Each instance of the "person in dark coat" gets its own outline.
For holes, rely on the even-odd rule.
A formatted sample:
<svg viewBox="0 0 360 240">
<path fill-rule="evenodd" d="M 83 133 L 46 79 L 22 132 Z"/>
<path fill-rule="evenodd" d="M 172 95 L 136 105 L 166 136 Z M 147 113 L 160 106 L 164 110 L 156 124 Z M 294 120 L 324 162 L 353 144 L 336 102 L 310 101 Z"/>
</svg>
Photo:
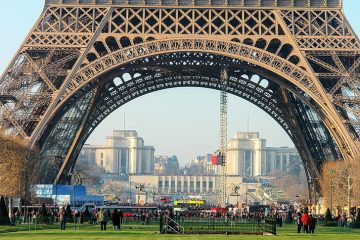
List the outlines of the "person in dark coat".
<svg viewBox="0 0 360 240">
<path fill-rule="evenodd" d="M 62 207 L 59 212 L 60 229 L 61 230 L 65 230 L 66 224 L 67 214 L 64 207 Z"/>
<path fill-rule="evenodd" d="M 86 208 L 83 214 L 84 220 L 89 222 L 90 224 L 90 219 L 91 221 L 90 216 L 90 212 L 88 206 L 86 206 Z"/>
<path fill-rule="evenodd" d="M 120 217 L 120 224 L 123 224 L 123 216 L 124 218 L 123 213 L 120 209 L 119 215 Z"/>
<path fill-rule="evenodd" d="M 72 214 L 72 212 L 71 208 L 69 204 L 68 203 L 65 210 L 68 218 L 71 218 Z"/>
<path fill-rule="evenodd" d="M 309 217 L 310 219 L 309 228 L 309 232 L 312 233 L 314 233 L 315 228 L 316 224 L 316 218 L 312 216 L 312 215 L 311 213 Z"/>
<path fill-rule="evenodd" d="M 47 224 L 48 222 L 48 215 L 46 207 L 44 203 L 43 203 L 39 211 L 39 213 L 41 217 L 41 223 L 43 223 Z"/>
<path fill-rule="evenodd" d="M 114 212 L 113 212 L 111 217 L 113 225 L 113 229 L 116 230 L 120 230 L 120 216 L 117 211 L 117 209 L 114 209 Z"/>
<path fill-rule="evenodd" d="M 302 224 L 301 217 L 301 212 L 298 212 L 297 217 L 297 228 L 298 226 L 297 231 L 299 233 L 301 233 Z"/>
</svg>

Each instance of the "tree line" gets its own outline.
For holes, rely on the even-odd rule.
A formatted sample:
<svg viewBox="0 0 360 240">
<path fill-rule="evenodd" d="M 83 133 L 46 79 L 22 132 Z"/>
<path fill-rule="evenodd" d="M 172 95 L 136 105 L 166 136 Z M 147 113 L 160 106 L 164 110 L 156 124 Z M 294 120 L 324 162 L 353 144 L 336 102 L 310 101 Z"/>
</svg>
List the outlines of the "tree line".
<svg viewBox="0 0 360 240">
<path fill-rule="evenodd" d="M 336 208 L 338 209 L 340 213 L 345 213 L 350 217 L 350 208 L 356 206 L 360 206 L 360 162 L 351 162 L 353 163 L 342 161 L 326 161 L 322 168 L 320 183 L 321 187 L 321 193 L 325 201 L 326 206 L 332 211 Z"/>
</svg>

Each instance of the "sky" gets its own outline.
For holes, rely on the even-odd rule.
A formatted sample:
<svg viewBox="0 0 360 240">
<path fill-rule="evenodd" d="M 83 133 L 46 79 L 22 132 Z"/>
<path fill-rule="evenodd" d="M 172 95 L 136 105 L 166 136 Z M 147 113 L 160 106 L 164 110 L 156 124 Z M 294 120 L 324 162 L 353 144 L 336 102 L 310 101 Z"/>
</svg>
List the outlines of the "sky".
<svg viewBox="0 0 360 240">
<path fill-rule="evenodd" d="M 112 134 L 113 129 L 124 129 L 124 113 L 126 129 L 134 129 L 144 139 L 145 145 L 155 146 L 155 155 L 176 155 L 181 164 L 187 163 L 197 156 L 213 152 L 219 146 L 219 92 L 214 90 L 199 88 L 177 88 L 164 90 L 145 95 L 130 102 L 119 108 L 101 123 L 94 131 L 86 143 L 93 144 L 104 144 L 105 137 Z M 14 0 L 12 1 L 1 1 L 0 14 L 0 73 L 3 72 L 30 30 L 43 9 L 44 0 Z M 257 107 L 238 97 L 229 95 L 228 122 L 228 138 L 233 137 L 236 131 L 256 131 L 260 133 L 260 137 L 267 139 L 267 146 L 293 146 L 292 142 L 283 129 L 268 115 Z M 345 14 L 356 33 L 360 36 L 360 0 L 344 0 L 344 10 Z"/>
</svg>

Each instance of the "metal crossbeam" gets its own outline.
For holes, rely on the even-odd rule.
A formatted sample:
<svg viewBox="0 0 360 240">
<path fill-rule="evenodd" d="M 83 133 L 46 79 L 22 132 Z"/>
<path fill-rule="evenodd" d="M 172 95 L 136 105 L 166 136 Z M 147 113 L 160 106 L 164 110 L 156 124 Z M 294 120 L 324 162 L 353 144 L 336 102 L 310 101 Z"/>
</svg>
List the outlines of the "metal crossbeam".
<svg viewBox="0 0 360 240">
<path fill-rule="evenodd" d="M 255 7 L 272 8 L 276 7 L 283 8 L 311 8 L 341 8 L 342 4 L 342 0 L 334 0 L 330 1 L 318 0 L 293 0 L 289 1 L 273 0 L 266 1 L 256 0 L 241 0 L 233 1 L 225 0 L 203 1 L 199 0 L 191 1 L 161 0 L 152 0 L 148 1 L 142 0 L 130 0 L 126 1 L 120 0 L 93 0 L 89 1 L 75 0 L 46 0 L 45 3 L 47 5 L 54 5 L 63 4 L 67 5 L 72 4 L 94 5 L 111 6 L 151 6 L 156 7 L 161 6 L 168 7 L 208 7 L 212 6 L 217 7 L 221 6 L 230 7 L 245 7 L 250 8 Z"/>
</svg>

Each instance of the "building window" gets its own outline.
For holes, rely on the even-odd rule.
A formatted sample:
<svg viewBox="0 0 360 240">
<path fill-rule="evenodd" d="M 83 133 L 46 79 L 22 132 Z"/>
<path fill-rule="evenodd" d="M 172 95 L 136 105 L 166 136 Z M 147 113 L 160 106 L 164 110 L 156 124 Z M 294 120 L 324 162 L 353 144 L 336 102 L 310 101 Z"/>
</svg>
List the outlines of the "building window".
<svg viewBox="0 0 360 240">
<path fill-rule="evenodd" d="M 249 150 L 245 150 L 244 153 L 244 175 L 247 176 L 252 176 L 252 152 Z"/>
<path fill-rule="evenodd" d="M 177 191 L 180 192 L 181 192 L 181 181 L 178 181 L 177 184 Z"/>
<path fill-rule="evenodd" d="M 283 153 L 282 156 L 282 171 L 287 171 L 287 153 Z"/>
<path fill-rule="evenodd" d="M 171 193 L 174 193 L 175 191 L 175 181 L 171 181 Z"/>
<path fill-rule="evenodd" d="M 196 193 L 200 193 L 200 181 L 196 181 Z"/>
<path fill-rule="evenodd" d="M 124 149 L 122 150 L 121 151 L 121 173 L 125 174 L 127 173 L 126 162 L 127 164 L 126 154 L 126 150 Z"/>
<path fill-rule="evenodd" d="M 167 180 L 165 180 L 165 191 L 168 191 L 169 189 L 169 181 Z"/>
<path fill-rule="evenodd" d="M 101 166 L 103 166 L 103 159 L 101 159 Z"/>
<path fill-rule="evenodd" d="M 206 190 L 206 181 L 203 181 L 203 192 L 206 192 L 207 188 Z"/>
<path fill-rule="evenodd" d="M 184 187 L 183 185 L 184 193 L 186 193 L 188 192 L 188 182 L 186 181 L 184 181 Z"/>
<path fill-rule="evenodd" d="M 158 183 L 158 189 L 162 190 L 163 184 L 162 180 L 159 180 Z"/>
<path fill-rule="evenodd" d="M 276 153 L 276 160 L 275 169 L 281 169 L 281 153 Z"/>
<path fill-rule="evenodd" d="M 209 191 L 212 191 L 213 189 L 213 181 L 209 181 Z"/>
<path fill-rule="evenodd" d="M 103 153 L 101 153 L 101 158 L 103 158 Z"/>
<path fill-rule="evenodd" d="M 190 192 L 193 193 L 194 193 L 194 181 L 191 181 L 190 179 Z"/>
<path fill-rule="evenodd" d="M 270 157 L 270 159 L 266 159 L 266 173 L 264 174 L 268 175 L 271 171 L 271 161 L 272 163 L 271 159 Z"/>
<path fill-rule="evenodd" d="M 140 157 L 141 164 L 140 162 L 141 166 L 141 172 L 142 174 L 146 174 L 147 172 L 146 165 L 146 161 L 144 157 L 144 153 L 141 159 Z"/>
</svg>

